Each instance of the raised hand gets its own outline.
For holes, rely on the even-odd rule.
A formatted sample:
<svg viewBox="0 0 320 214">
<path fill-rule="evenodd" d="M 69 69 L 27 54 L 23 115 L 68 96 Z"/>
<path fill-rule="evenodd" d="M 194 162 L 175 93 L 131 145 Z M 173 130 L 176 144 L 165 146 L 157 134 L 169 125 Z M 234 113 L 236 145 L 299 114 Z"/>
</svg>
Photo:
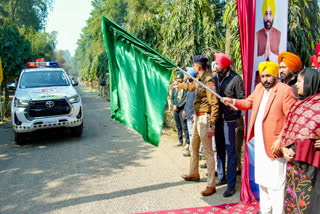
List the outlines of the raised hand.
<svg viewBox="0 0 320 214">
<path fill-rule="evenodd" d="M 178 82 L 176 81 L 174 82 L 170 85 L 170 89 L 178 88 Z"/>
</svg>

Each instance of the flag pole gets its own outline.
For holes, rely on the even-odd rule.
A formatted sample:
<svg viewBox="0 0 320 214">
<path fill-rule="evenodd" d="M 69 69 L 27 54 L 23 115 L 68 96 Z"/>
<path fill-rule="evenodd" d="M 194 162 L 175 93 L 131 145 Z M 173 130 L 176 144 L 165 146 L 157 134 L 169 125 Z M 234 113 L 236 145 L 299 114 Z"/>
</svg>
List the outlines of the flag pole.
<svg viewBox="0 0 320 214">
<path fill-rule="evenodd" d="M 186 75 L 188 76 L 202 86 L 208 90 L 216 96 L 217 96 L 218 99 L 222 100 L 223 98 L 217 93 L 211 89 L 201 82 L 195 78 L 179 67 L 177 67 L 178 70 L 182 72 Z M 232 104 L 227 104 L 235 110 L 237 110 L 239 109 Z"/>
</svg>

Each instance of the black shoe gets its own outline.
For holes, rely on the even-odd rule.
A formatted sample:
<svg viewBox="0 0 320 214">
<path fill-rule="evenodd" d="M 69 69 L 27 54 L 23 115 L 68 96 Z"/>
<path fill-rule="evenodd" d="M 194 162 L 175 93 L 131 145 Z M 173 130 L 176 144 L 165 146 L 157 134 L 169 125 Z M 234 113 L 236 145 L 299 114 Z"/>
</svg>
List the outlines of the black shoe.
<svg viewBox="0 0 320 214">
<path fill-rule="evenodd" d="M 225 179 L 221 180 L 219 178 L 216 182 L 217 187 L 218 186 L 226 184 L 227 182 Z"/>
<path fill-rule="evenodd" d="M 190 157 L 191 155 L 190 156 L 190 151 L 188 151 L 182 155 L 185 157 Z"/>
<path fill-rule="evenodd" d="M 224 197 L 228 197 L 232 196 L 235 192 L 235 188 L 230 188 L 228 187 L 227 189 L 223 194 Z"/>
<path fill-rule="evenodd" d="M 200 168 L 207 168 L 207 164 L 205 162 L 204 164 L 200 164 Z"/>
</svg>

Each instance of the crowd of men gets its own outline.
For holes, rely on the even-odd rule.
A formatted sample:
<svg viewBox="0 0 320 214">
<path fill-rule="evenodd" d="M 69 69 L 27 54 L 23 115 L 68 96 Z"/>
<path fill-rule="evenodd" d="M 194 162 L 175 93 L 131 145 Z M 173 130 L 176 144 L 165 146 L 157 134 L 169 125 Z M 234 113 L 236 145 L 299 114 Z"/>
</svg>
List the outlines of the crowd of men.
<svg viewBox="0 0 320 214">
<path fill-rule="evenodd" d="M 239 173 L 241 169 L 241 160 L 237 158 L 237 154 L 241 154 L 241 145 L 243 141 L 243 123 L 241 111 L 233 111 L 230 107 L 219 102 L 216 96 L 202 87 L 198 85 L 188 77 L 184 78 L 183 73 L 178 72 L 176 78 L 180 89 L 174 88 L 171 93 L 171 103 L 173 107 L 179 141 L 175 146 L 180 146 L 183 144 L 182 135 L 182 129 L 184 129 L 185 137 L 185 149 L 189 151 L 183 156 L 191 156 L 190 167 L 190 173 L 187 175 L 183 175 L 184 179 L 197 181 L 199 179 L 199 160 L 203 154 L 207 162 L 201 167 L 208 168 L 208 186 L 201 194 L 205 196 L 212 195 L 215 191 L 215 186 L 227 183 L 228 187 L 224 194 L 225 198 L 231 196 L 235 193 L 236 177 Z M 245 94 L 243 82 L 241 76 L 230 69 L 232 61 L 222 53 L 217 53 L 211 67 L 211 73 L 207 66 L 208 60 L 206 57 L 199 55 L 194 57 L 194 66 L 186 68 L 190 76 L 196 77 L 200 77 L 199 80 L 216 92 L 221 96 L 241 99 L 245 99 Z M 218 180 L 215 182 L 215 167 L 217 171 Z M 182 117 L 175 116 L 182 110 Z M 227 170 L 225 170 L 226 157 L 227 155 Z M 216 158 L 212 151 L 216 151 Z M 237 144 L 237 136 L 240 137 Z M 239 131 L 236 135 L 237 126 Z M 185 96 L 181 94 L 187 92 Z M 242 129 L 239 125 L 242 124 Z M 212 138 L 213 134 L 216 137 Z M 191 140 L 191 147 L 189 138 Z"/>
<path fill-rule="evenodd" d="M 247 142 L 254 139 L 255 145 L 255 180 L 260 190 L 260 207 L 261 213 L 282 213 L 283 209 L 286 168 L 287 158 L 283 156 L 280 136 L 286 122 L 286 118 L 290 108 L 302 96 L 297 87 L 298 74 L 303 68 L 302 62 L 298 56 L 289 52 L 281 52 L 278 58 L 278 63 L 267 61 L 259 64 L 260 83 L 256 85 L 252 94 L 246 98 L 242 77 L 231 69 L 232 62 L 229 57 L 222 53 L 216 53 L 210 70 L 208 66 L 208 58 L 201 55 L 193 56 L 193 70 L 188 67 L 188 74 L 194 77 L 222 97 L 221 101 L 211 92 L 192 79 L 184 77 L 183 73 L 177 73 L 177 81 L 170 85 L 172 92 L 171 98 L 177 127 L 179 140 L 177 146 L 183 145 L 182 128 L 185 135 L 185 149 L 190 151 L 190 169 L 188 174 L 181 175 L 185 181 L 199 181 L 199 151 L 201 143 L 203 147 L 202 151 L 205 158 L 208 171 L 207 187 L 200 193 L 204 196 L 210 196 L 216 192 L 216 186 L 227 183 L 227 188 L 222 196 L 227 197 L 232 196 L 235 192 L 237 169 L 241 169 L 241 149 L 243 141 L 243 115 L 241 111 L 252 110 L 248 129 Z M 319 70 L 320 58 L 320 43 L 315 49 L 316 55 L 310 58 L 312 67 Z M 235 110 L 231 105 L 235 106 L 240 110 Z M 215 171 L 218 178 L 216 182 Z M 217 154 L 215 158 L 214 149 Z M 227 170 L 224 169 L 227 164 Z"/>
</svg>

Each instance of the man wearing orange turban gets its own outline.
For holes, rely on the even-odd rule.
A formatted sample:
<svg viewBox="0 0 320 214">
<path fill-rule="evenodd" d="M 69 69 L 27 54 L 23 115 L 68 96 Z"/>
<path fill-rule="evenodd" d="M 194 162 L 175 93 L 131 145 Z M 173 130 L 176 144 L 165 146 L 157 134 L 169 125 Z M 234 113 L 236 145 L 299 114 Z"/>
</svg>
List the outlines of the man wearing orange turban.
<svg viewBox="0 0 320 214">
<path fill-rule="evenodd" d="M 263 28 L 256 33 L 256 37 L 258 48 L 257 56 L 262 56 L 264 55 L 265 60 L 268 61 L 273 61 L 270 57 L 275 55 L 277 56 L 279 55 L 279 51 L 281 36 L 281 32 L 275 28 L 273 26 L 274 19 L 276 11 L 276 7 L 275 0 L 264 0 L 262 7 L 262 17 L 263 15 L 264 28 Z"/>
<path fill-rule="evenodd" d="M 277 63 L 271 62 L 263 62 L 259 64 L 259 72 L 261 76 L 261 82 L 256 87 L 253 93 L 247 98 L 242 100 L 238 99 L 223 98 L 222 102 L 226 104 L 232 103 L 240 110 L 248 110 L 252 109 L 247 138 L 247 142 L 254 141 L 255 161 L 255 170 L 254 174 L 255 178 L 255 182 L 259 185 L 260 203 L 260 213 L 282 213 L 283 209 L 284 193 L 286 173 L 286 163 L 281 151 L 281 132 L 284 127 L 286 121 L 286 117 L 293 103 L 297 101 L 292 88 L 285 84 L 277 81 L 279 69 Z M 249 176 L 249 170 L 243 171 L 243 176 Z"/>
<path fill-rule="evenodd" d="M 295 85 L 296 81 L 297 83 L 297 78 L 298 74 L 302 69 L 302 63 L 299 57 L 296 55 L 292 53 L 288 52 L 281 52 L 278 58 L 278 62 L 280 66 L 280 80 L 284 83 L 292 87 L 294 91 L 296 96 L 298 97 L 297 87 Z"/>
</svg>

